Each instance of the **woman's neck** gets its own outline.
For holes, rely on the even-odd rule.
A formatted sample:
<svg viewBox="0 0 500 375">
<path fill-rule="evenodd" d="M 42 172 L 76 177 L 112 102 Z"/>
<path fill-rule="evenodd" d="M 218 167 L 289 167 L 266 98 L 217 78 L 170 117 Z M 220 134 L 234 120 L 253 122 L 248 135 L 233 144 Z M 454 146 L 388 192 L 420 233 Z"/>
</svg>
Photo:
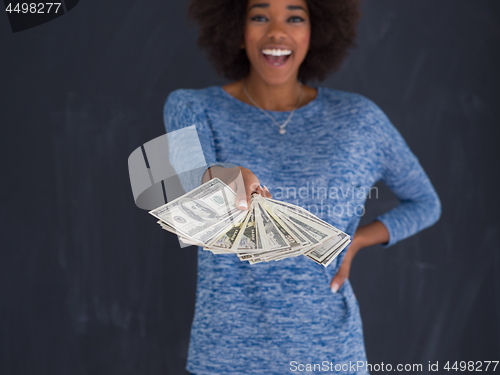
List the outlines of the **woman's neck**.
<svg viewBox="0 0 500 375">
<path fill-rule="evenodd" d="M 317 89 L 303 85 L 303 92 L 299 107 L 297 106 L 302 88 L 297 80 L 288 82 L 278 85 L 271 85 L 260 80 L 249 79 L 247 76 L 244 80 L 246 90 L 250 96 L 257 105 L 266 110 L 273 111 L 290 111 L 296 108 L 300 108 L 316 98 L 317 93 Z M 243 88 L 243 79 L 224 86 L 223 87 L 224 90 L 234 97 L 250 105 L 255 106 L 248 97 Z"/>
<path fill-rule="evenodd" d="M 245 95 L 250 97 L 257 105 L 266 110 L 281 111 L 290 111 L 297 107 L 301 98 L 302 89 L 301 85 L 296 78 L 283 83 L 272 85 L 258 78 L 253 78 L 251 74 L 242 80 L 242 86 L 247 89 Z"/>
</svg>

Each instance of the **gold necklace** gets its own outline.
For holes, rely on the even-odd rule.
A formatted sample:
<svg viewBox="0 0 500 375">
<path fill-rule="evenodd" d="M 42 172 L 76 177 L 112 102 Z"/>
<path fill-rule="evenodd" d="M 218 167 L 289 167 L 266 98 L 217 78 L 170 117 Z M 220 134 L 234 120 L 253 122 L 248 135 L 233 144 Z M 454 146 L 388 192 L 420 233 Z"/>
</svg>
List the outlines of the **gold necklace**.
<svg viewBox="0 0 500 375">
<path fill-rule="evenodd" d="M 279 128 L 279 133 L 283 135 L 287 131 L 284 129 L 290 120 L 292 116 L 295 111 L 299 106 L 301 102 L 303 91 L 304 91 L 303 86 L 301 82 L 299 82 L 300 88 L 301 86 L 301 91 L 298 102 L 294 109 L 291 112 L 287 119 L 283 124 L 279 124 L 270 114 L 259 106 L 250 96 L 246 89 L 245 85 L 245 81 L 243 78 L 242 82 L 243 86 L 243 89 L 248 99 L 259 109 L 275 123 Z"/>
</svg>

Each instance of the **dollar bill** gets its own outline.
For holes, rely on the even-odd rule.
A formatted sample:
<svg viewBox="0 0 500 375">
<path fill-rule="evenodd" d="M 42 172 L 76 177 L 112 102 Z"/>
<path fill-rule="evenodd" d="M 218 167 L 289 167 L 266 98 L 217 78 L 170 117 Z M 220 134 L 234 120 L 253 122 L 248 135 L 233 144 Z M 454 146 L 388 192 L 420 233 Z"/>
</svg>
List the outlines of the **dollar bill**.
<svg viewBox="0 0 500 375">
<path fill-rule="evenodd" d="M 327 222 L 319 218 L 303 208 L 299 206 L 293 205 L 289 203 L 270 199 L 271 198 L 264 198 L 267 202 L 272 202 L 273 209 L 278 209 L 282 212 L 286 212 L 288 211 L 291 213 L 302 216 L 318 225 L 323 226 L 327 228 L 332 228 L 337 229 Z"/>
<path fill-rule="evenodd" d="M 272 261 L 278 261 L 288 258 L 304 255 L 321 265 L 327 266 L 350 244 L 350 236 L 300 207 L 253 194 L 248 210 L 239 210 L 235 204 L 236 193 L 220 180 L 215 178 L 177 199 L 148 212 L 158 219 L 157 223 L 165 230 L 177 234 L 182 242 L 203 247 L 204 250 L 217 254 L 236 254 L 240 260 L 255 264 Z"/>
<path fill-rule="evenodd" d="M 271 219 L 267 213 L 262 207 L 260 203 L 257 203 L 256 207 L 257 206 L 260 212 L 265 232 L 265 235 L 269 245 L 270 250 L 288 249 L 291 246 L 289 244 L 278 229 L 274 224 Z"/>
<path fill-rule="evenodd" d="M 344 242 L 349 241 L 349 236 L 344 233 L 339 233 L 339 234 L 313 249 L 305 254 L 314 260 L 320 263 L 325 259 L 337 248 L 338 248 L 344 244 Z"/>
<path fill-rule="evenodd" d="M 164 222 L 183 237 L 202 243 L 209 243 L 215 236 L 240 219 L 244 212 L 238 209 L 235 204 L 235 192 L 217 178 L 211 180 L 190 192 L 172 201 L 149 212 L 151 214 Z"/>
<path fill-rule="evenodd" d="M 238 245 L 238 250 L 249 251 L 258 251 L 259 240 L 257 237 L 257 231 L 255 219 L 254 207 L 251 207 L 250 211 L 248 215 L 248 220 L 243 231 L 243 234 Z"/>
<path fill-rule="evenodd" d="M 321 263 L 325 268 L 348 246 L 348 244 L 352 241 L 348 240 L 341 246 L 332 251 L 331 251 L 330 255 L 321 262 Z"/>
<path fill-rule="evenodd" d="M 248 220 L 248 216 L 241 215 L 239 219 L 232 224 L 224 233 L 215 239 L 215 240 L 208 244 L 207 248 L 215 248 L 233 250 L 238 245 L 242 230 L 244 229 Z"/>
</svg>

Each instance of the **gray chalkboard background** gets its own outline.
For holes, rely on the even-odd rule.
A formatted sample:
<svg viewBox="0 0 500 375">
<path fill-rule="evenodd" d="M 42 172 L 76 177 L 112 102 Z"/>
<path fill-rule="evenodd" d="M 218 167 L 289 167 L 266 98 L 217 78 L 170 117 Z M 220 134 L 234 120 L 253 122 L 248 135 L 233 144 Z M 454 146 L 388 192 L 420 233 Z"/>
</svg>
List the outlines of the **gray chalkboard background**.
<svg viewBox="0 0 500 375">
<path fill-rule="evenodd" d="M 2 143 L 0 213 L 0 374 L 184 374 L 196 280 L 196 256 L 194 247 L 180 249 L 177 238 L 159 229 L 153 217 L 135 206 L 128 176 L 127 157 L 142 144 L 164 133 L 161 110 L 168 93 L 179 88 L 197 88 L 228 83 L 215 74 L 204 54 L 196 47 L 197 29 L 186 22 L 186 1 L 83 0 L 69 13 L 46 24 L 13 35 L 5 15 L 0 16 L 0 130 Z M 493 0 L 364 0 L 357 49 L 352 51 L 341 71 L 318 84 L 365 95 L 377 103 L 399 129 L 433 181 L 444 206 L 441 220 L 433 227 L 390 248 L 375 247 L 363 250 L 354 261 L 351 280 L 361 308 L 368 359 L 372 363 L 408 364 L 422 363 L 426 374 L 428 362 L 500 360 L 500 231 L 499 210 L 500 26 L 500 2 Z M 380 185 L 379 198 L 368 201 L 366 221 L 397 203 L 390 192 Z"/>
</svg>

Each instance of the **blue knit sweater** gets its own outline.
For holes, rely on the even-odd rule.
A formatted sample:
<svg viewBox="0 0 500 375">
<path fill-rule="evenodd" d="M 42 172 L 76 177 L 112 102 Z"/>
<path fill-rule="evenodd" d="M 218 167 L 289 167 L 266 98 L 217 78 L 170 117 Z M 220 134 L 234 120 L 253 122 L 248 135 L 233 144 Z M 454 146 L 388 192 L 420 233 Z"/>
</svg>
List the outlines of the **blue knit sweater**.
<svg viewBox="0 0 500 375">
<path fill-rule="evenodd" d="M 399 133 L 380 109 L 373 102 L 360 95 L 318 86 L 317 98 L 295 111 L 284 135 L 279 134 L 277 126 L 258 109 L 233 97 L 217 85 L 202 89 L 179 89 L 170 94 L 164 107 L 164 118 L 167 132 L 195 125 L 207 164 L 228 163 L 249 168 L 270 191 L 274 198 L 301 206 L 352 236 L 364 211 L 365 199 L 375 191 L 369 189 L 380 179 L 394 192 L 401 204 L 378 218 L 388 229 L 390 236 L 389 246 L 433 224 L 439 218 L 441 210 L 439 198 L 420 164 Z M 210 374 L 224 375 L 257 374 L 276 375 L 325 371 L 346 374 L 367 374 L 366 367 L 352 367 L 358 361 L 366 361 L 362 327 L 358 304 L 348 279 L 335 295 L 329 290 L 329 283 L 344 258 L 345 251 L 327 269 L 304 256 L 253 265 L 240 261 L 235 254 L 215 255 L 200 248 L 198 252 L 198 277 L 195 312 L 189 348 L 187 370 L 199 375 Z M 187 170 L 192 156 L 192 138 L 180 135 L 169 139 L 170 161 L 176 170 Z M 181 181 L 186 191 L 200 185 L 203 170 L 182 175 Z M 291 112 L 269 111 L 279 123 L 283 123 Z"/>
</svg>

